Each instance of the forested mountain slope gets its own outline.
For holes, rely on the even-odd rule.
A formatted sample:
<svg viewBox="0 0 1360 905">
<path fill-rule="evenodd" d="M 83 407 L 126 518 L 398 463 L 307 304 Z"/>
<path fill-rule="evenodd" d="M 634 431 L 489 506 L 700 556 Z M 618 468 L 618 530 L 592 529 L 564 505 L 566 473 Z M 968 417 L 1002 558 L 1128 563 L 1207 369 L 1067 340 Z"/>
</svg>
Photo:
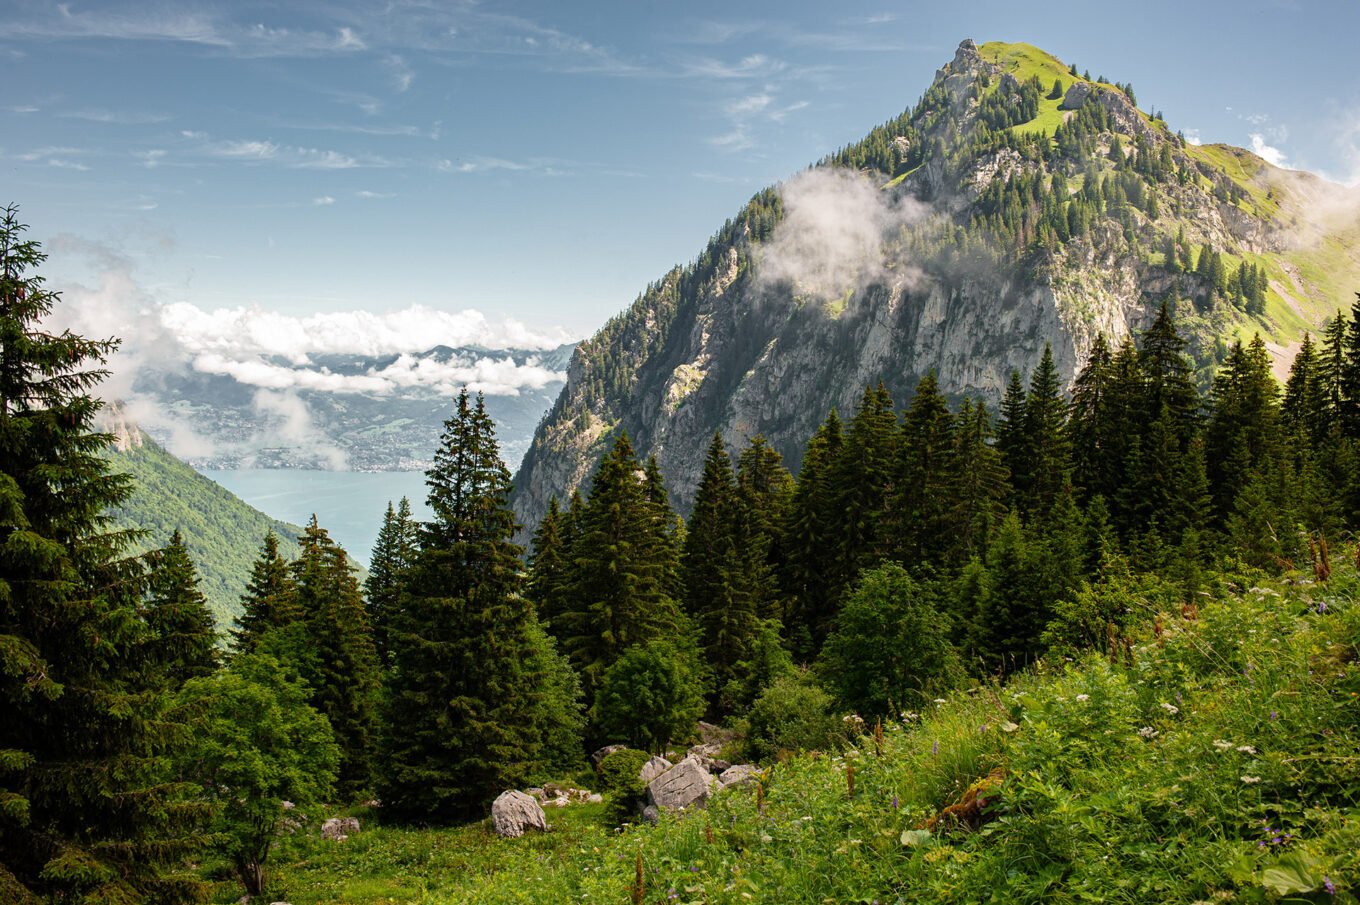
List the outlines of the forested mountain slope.
<svg viewBox="0 0 1360 905">
<path fill-rule="evenodd" d="M 141 547 L 148 550 L 166 546 L 174 530 L 179 530 L 201 578 L 200 587 L 220 628 L 228 628 L 240 610 L 240 599 L 267 531 L 277 533 L 284 556 L 292 559 L 297 553 L 296 539 L 303 529 L 267 516 L 167 452 L 137 427 L 123 420 L 116 407 L 109 408 L 102 428 L 118 437 L 108 453 L 115 471 L 132 474 L 135 490 L 127 502 L 114 511 L 117 526 L 147 531 Z"/>
<path fill-rule="evenodd" d="M 1100 333 L 1113 341 L 1148 325 L 1161 302 L 1168 302 L 1204 378 L 1222 361 L 1234 337 L 1265 336 L 1281 377 L 1302 334 L 1348 303 L 1360 277 L 1360 198 L 1306 173 L 1282 170 L 1239 148 L 1192 145 L 1157 115 L 1137 108 L 1133 87 L 1094 78 L 1029 45 L 964 43 L 914 107 L 778 187 L 762 191 L 722 227 L 695 261 L 663 276 L 575 352 L 565 387 L 537 431 L 516 478 L 516 513 L 523 525 L 536 525 L 552 497 L 563 499 L 589 475 L 613 434 L 626 429 L 641 456 L 656 455 L 680 511 L 691 506 L 705 447 L 717 429 L 735 448 L 762 433 L 796 470 L 804 443 L 831 406 L 850 411 L 866 384 L 882 379 L 895 400 L 908 400 L 919 378 L 933 368 L 946 395 L 999 398 L 1013 370 L 1028 373 L 1050 343 L 1062 380 L 1070 383 Z"/>
</svg>

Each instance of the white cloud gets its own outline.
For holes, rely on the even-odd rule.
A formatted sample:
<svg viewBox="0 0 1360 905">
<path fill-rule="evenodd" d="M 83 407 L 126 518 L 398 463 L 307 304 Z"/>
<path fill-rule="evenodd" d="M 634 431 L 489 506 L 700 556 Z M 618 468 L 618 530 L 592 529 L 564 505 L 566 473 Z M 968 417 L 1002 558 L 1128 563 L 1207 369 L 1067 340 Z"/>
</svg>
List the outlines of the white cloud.
<svg viewBox="0 0 1360 905">
<path fill-rule="evenodd" d="M 1288 168 L 1287 159 L 1284 153 L 1279 149 L 1266 143 L 1265 136 L 1260 132 L 1250 134 L 1251 150 L 1268 163 L 1278 167 Z"/>
<path fill-rule="evenodd" d="M 914 265 L 889 255 L 889 245 L 903 227 L 924 220 L 930 209 L 914 199 L 882 190 L 875 182 L 857 172 L 829 167 L 803 171 L 780 186 L 785 216 L 757 257 L 756 282 L 768 289 L 790 285 L 794 293 L 831 301 L 875 283 L 899 281 L 915 282 L 921 274 Z"/>
<path fill-rule="evenodd" d="M 329 206 L 335 204 L 335 198 L 327 195 L 314 198 L 312 204 L 318 206 Z"/>
<path fill-rule="evenodd" d="M 1187 129 L 1183 131 L 1187 142 L 1191 145 L 1197 146 L 1202 144 L 1202 139 L 1201 134 L 1198 129 Z"/>
</svg>

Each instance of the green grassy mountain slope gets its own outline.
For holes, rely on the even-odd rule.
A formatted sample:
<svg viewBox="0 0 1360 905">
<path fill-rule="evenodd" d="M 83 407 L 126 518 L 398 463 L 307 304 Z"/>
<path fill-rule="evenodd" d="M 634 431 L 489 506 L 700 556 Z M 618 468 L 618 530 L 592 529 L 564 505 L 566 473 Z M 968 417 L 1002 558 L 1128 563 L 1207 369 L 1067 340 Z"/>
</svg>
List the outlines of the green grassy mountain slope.
<svg viewBox="0 0 1360 905">
<path fill-rule="evenodd" d="M 139 429 L 119 421 L 116 410 L 111 413 L 113 424 L 104 427 L 117 437 L 117 443 L 107 452 L 114 471 L 132 475 L 136 489 L 125 505 L 114 512 L 117 526 L 145 530 L 144 549 L 154 549 L 167 543 L 175 529 L 180 531 L 201 578 L 200 586 L 221 629 L 229 627 L 240 610 L 239 601 L 266 532 L 277 533 L 284 555 L 290 557 L 297 551 L 295 539 L 303 529 L 265 515 L 167 452 Z"/>
<path fill-rule="evenodd" d="M 1049 343 L 1065 381 L 1077 374 L 1097 334 L 1117 341 L 1147 326 L 1160 304 L 1167 302 L 1205 380 L 1235 339 L 1261 332 L 1283 373 L 1304 330 L 1313 329 L 1360 290 L 1360 194 L 1307 174 L 1282 170 L 1239 148 L 1191 145 L 1157 114 L 1138 108 L 1132 87 L 1090 78 L 1032 45 L 964 42 L 914 106 L 786 183 L 760 192 L 717 232 L 697 258 L 649 285 L 632 305 L 577 348 L 561 395 L 539 428 L 516 477 L 515 513 L 527 527 L 537 523 L 552 496 L 563 498 L 583 482 L 616 430 L 628 430 L 641 455 L 656 454 L 680 510 L 687 512 L 708 441 L 717 429 L 736 447 L 759 432 L 796 468 L 804 442 L 831 407 L 850 412 L 865 384 L 881 379 L 901 404 L 923 374 L 934 369 L 946 394 L 998 400 L 1012 370 L 1030 371 Z"/>
</svg>

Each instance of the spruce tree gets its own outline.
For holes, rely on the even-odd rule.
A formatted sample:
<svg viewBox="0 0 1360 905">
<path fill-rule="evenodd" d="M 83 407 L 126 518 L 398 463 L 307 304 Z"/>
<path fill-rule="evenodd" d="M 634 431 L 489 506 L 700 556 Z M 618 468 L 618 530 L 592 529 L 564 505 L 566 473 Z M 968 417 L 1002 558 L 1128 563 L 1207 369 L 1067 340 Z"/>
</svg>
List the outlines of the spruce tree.
<svg viewBox="0 0 1360 905">
<path fill-rule="evenodd" d="M 298 639 L 304 644 L 292 654 L 311 690 L 310 704 L 330 720 L 341 755 L 337 786 L 342 793 L 355 794 L 371 788 L 378 729 L 378 693 L 381 684 L 378 659 L 362 595 L 347 554 L 329 536 L 313 515 L 299 540 L 300 556 L 290 566 L 296 604 L 305 633 Z"/>
<path fill-rule="evenodd" d="M 561 510 L 556 497 L 553 497 L 532 538 L 525 593 L 536 609 L 538 617 L 544 628 L 555 635 L 562 611 L 562 588 L 567 572 L 567 540 L 564 536 L 564 522 L 567 517 Z"/>
<path fill-rule="evenodd" d="M 783 621 L 788 638 L 796 654 L 810 661 L 815 656 L 834 616 L 834 595 L 831 577 L 839 547 L 835 527 L 840 521 L 835 510 L 836 498 L 831 481 L 832 472 L 845 440 L 839 418 L 834 408 L 807 444 L 782 533 L 786 559 L 782 581 L 786 603 Z"/>
<path fill-rule="evenodd" d="M 198 587 L 198 577 L 179 531 L 174 530 L 169 545 L 149 556 L 148 596 L 144 619 L 154 634 L 152 646 L 167 688 L 177 691 L 188 679 L 212 674 L 219 665 L 216 627 L 204 596 Z"/>
<path fill-rule="evenodd" d="M 991 535 L 1005 514 L 1005 501 L 1011 493 L 1008 474 L 1000 453 L 994 444 L 989 412 L 981 400 L 976 405 L 966 398 L 957 417 L 958 424 L 953 461 L 953 480 L 947 496 L 952 502 L 946 534 L 949 540 L 948 563 L 958 566 L 984 554 Z"/>
<path fill-rule="evenodd" d="M 412 518 L 409 500 L 403 497 L 395 509 L 389 500 L 380 531 L 371 554 L 367 578 L 364 583 L 364 596 L 376 650 L 383 665 L 390 667 L 389 631 L 392 614 L 398 606 L 406 572 L 414 558 L 416 541 L 416 525 Z"/>
<path fill-rule="evenodd" d="M 763 619 L 780 619 L 783 613 L 778 578 L 785 566 L 786 558 L 781 531 L 794 489 L 794 482 L 779 453 L 771 447 L 763 436 L 757 434 L 739 456 L 737 470 L 738 499 L 747 527 L 747 543 L 752 547 L 753 567 L 758 569 L 759 612 Z M 756 547 L 763 551 L 763 561 L 758 559 Z"/>
<path fill-rule="evenodd" d="M 288 564 L 280 552 L 277 538 L 272 531 L 266 535 L 259 555 L 253 565 L 246 592 L 241 599 L 242 611 L 236 622 L 236 628 L 231 631 L 234 653 L 247 655 L 257 649 L 262 638 L 269 632 L 295 623 L 300 617 Z"/>
<path fill-rule="evenodd" d="M 1254 475 L 1274 464 L 1281 451 L 1279 428 L 1278 387 L 1272 372 L 1272 362 L 1263 340 L 1258 333 L 1247 348 L 1236 342 L 1214 380 L 1210 401 L 1211 412 L 1205 431 L 1205 459 L 1217 517 L 1220 524 L 1230 515 L 1238 496 Z"/>
<path fill-rule="evenodd" d="M 1346 328 L 1340 372 L 1340 421 L 1343 435 L 1352 438 L 1360 438 L 1360 293 L 1357 293 L 1357 299 L 1352 308 L 1350 320 Z"/>
<path fill-rule="evenodd" d="M 1031 377 L 1029 390 L 1025 402 L 1023 447 L 1028 455 L 1029 484 L 1024 494 L 1020 496 L 1022 511 L 1043 518 L 1050 511 L 1069 479 L 1071 456 L 1067 433 L 1067 404 L 1063 396 L 1051 348 L 1047 343 L 1040 364 Z"/>
<path fill-rule="evenodd" d="M 480 394 L 473 405 L 464 389 L 446 423 L 427 481 L 432 521 L 421 525 L 420 544 L 390 636 L 394 668 L 388 684 L 382 791 L 385 807 L 402 816 L 445 822 L 479 814 L 497 793 L 521 783 L 537 768 L 545 735 L 542 706 L 548 665 L 530 602 L 522 596 L 521 549 L 511 541 L 517 527 L 509 504 L 510 476 L 499 455 L 493 427 Z"/>
<path fill-rule="evenodd" d="M 1000 406 L 1000 415 L 996 430 L 996 444 L 1008 473 L 1015 500 L 1029 497 L 1032 480 L 1031 455 L 1027 446 L 1028 436 L 1026 429 L 1026 396 L 1023 382 L 1019 370 L 1013 370 Z"/>
<path fill-rule="evenodd" d="M 954 539 L 948 529 L 954 500 L 950 493 L 955 464 L 955 423 L 932 370 L 918 382 L 913 400 L 904 417 L 898 437 L 896 463 L 889 508 L 893 536 L 890 549 L 910 571 L 919 566 L 939 567 Z"/>
<path fill-rule="evenodd" d="M 588 499 L 581 511 L 579 532 L 571 546 L 560 631 L 564 649 L 579 672 L 589 701 L 606 669 L 630 646 L 674 635 L 682 623 L 678 602 L 672 594 L 678 568 L 671 529 L 626 433 L 621 432 L 595 472 Z"/>
<path fill-rule="evenodd" d="M 202 842 L 196 831 L 202 808 L 183 803 L 178 786 L 166 783 L 166 757 L 184 743 L 181 732 L 163 717 L 167 707 L 151 631 L 141 617 L 143 577 L 139 561 L 124 556 L 131 536 L 110 531 L 107 511 L 128 499 L 131 479 L 111 473 L 103 452 L 112 439 L 91 429 L 100 404 L 89 392 L 107 373 L 99 369 L 117 343 L 42 328 L 41 323 L 58 300 L 34 271 L 46 257 L 36 243 L 25 239 L 15 207 L 0 213 L 0 664 L 0 900 L 8 902 L 175 903 L 199 900 L 202 885 L 182 868 Z"/>
<path fill-rule="evenodd" d="M 837 555 L 830 578 L 830 592 L 837 599 L 853 584 L 861 570 L 882 560 L 883 551 L 882 525 L 887 507 L 887 494 L 893 477 L 897 426 L 892 398 L 881 381 L 875 386 L 866 386 L 858 409 L 847 430 L 843 449 L 832 466 L 829 478 L 835 501 L 831 513 L 836 519 L 831 524 L 837 544 Z"/>
</svg>

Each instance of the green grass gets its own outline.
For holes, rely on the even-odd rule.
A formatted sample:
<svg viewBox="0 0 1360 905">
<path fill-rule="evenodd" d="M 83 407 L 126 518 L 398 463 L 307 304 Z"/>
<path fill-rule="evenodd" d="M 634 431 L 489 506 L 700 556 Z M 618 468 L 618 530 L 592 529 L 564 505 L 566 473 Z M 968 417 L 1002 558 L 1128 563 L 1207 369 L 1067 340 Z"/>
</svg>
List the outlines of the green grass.
<svg viewBox="0 0 1360 905">
<path fill-rule="evenodd" d="M 1221 170 L 1239 186 L 1247 192 L 1253 203 L 1254 209 L 1243 207 L 1247 212 L 1262 217 L 1276 217 L 1280 211 L 1278 198 L 1272 197 L 1263 177 L 1264 163 L 1259 157 L 1244 149 L 1222 144 L 1190 145 L 1185 149 L 1191 156 Z"/>
<path fill-rule="evenodd" d="M 630 902 L 637 856 L 642 854 L 646 903 L 811 903 L 1353 902 L 1360 875 L 1360 583 L 1351 564 L 1354 552 L 1337 550 L 1331 583 L 1267 580 L 1258 575 L 1209 575 L 1196 612 L 1158 611 L 1153 601 L 1171 598 L 1131 580 L 1124 589 L 1142 624 L 1113 663 L 1099 654 L 1042 664 L 1004 684 L 981 684 L 887 726 L 881 755 L 867 738 L 838 753 L 792 757 L 771 767 L 762 787 L 726 790 L 704 811 L 664 816 L 659 826 L 606 830 L 591 810 L 553 812 L 554 833 L 517 840 L 495 840 L 481 825 L 448 830 L 367 829 L 341 845 L 308 839 L 292 843 L 280 872 L 280 890 L 292 903 Z M 979 829 L 926 824 L 994 770 L 1002 777 L 999 797 Z M 224 887 L 215 901 L 232 900 Z M 853 796 L 846 775 L 854 767 Z"/>
</svg>

